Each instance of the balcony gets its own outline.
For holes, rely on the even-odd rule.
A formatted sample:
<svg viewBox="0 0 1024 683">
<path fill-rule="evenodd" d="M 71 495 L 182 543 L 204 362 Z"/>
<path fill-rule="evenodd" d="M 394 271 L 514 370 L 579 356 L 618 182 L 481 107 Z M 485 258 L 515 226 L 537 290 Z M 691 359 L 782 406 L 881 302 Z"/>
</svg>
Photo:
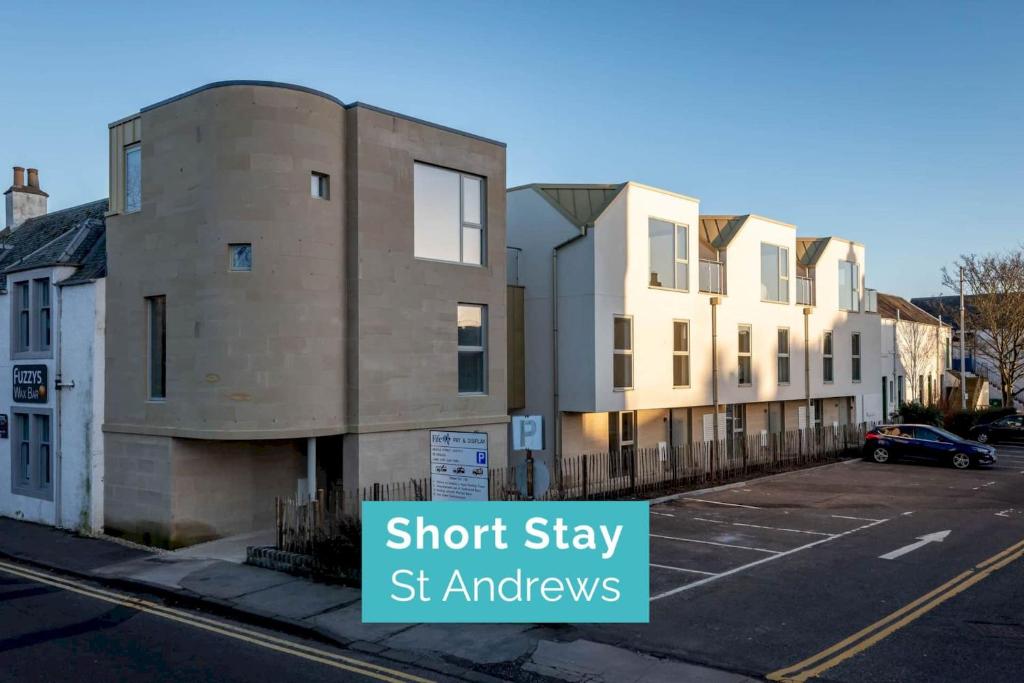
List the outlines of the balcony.
<svg viewBox="0 0 1024 683">
<path fill-rule="evenodd" d="M 813 278 L 796 276 L 796 304 L 811 306 L 815 305 L 814 286 Z"/>
<path fill-rule="evenodd" d="M 725 282 L 725 264 L 720 261 L 701 259 L 699 261 L 699 291 L 718 294 L 723 294 Z"/>
<path fill-rule="evenodd" d="M 877 290 L 865 288 L 865 312 L 872 313 L 877 313 L 878 310 L 877 305 Z"/>
</svg>

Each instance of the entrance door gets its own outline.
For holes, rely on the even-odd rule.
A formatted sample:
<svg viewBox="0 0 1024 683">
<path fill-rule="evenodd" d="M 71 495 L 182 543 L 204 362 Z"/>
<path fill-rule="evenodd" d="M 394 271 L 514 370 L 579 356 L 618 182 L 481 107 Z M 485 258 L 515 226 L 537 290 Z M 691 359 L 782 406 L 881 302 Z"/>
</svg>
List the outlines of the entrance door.
<svg viewBox="0 0 1024 683">
<path fill-rule="evenodd" d="M 609 424 L 609 477 L 625 476 L 630 473 L 631 461 L 635 453 L 636 433 L 636 413 L 632 411 L 608 412 Z"/>
</svg>

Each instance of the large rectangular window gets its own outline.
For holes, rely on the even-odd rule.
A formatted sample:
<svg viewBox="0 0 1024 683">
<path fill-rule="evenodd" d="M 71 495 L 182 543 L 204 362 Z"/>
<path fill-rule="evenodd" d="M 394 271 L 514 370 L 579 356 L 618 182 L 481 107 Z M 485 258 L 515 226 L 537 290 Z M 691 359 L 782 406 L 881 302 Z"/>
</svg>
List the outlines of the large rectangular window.
<svg viewBox="0 0 1024 683">
<path fill-rule="evenodd" d="M 141 146 L 136 144 L 125 148 L 124 154 L 124 185 L 125 189 L 124 206 L 124 213 L 138 212 L 141 208 Z"/>
<path fill-rule="evenodd" d="M 482 266 L 485 250 L 485 182 L 483 178 L 422 163 L 414 163 L 414 256 L 420 258 Z"/>
<path fill-rule="evenodd" d="M 148 331 L 148 395 L 151 400 L 160 400 L 166 398 L 166 296 L 154 296 L 146 298 Z"/>
<path fill-rule="evenodd" d="M 761 243 L 761 299 L 767 301 L 789 303 L 789 271 L 788 248 L 766 243 Z"/>
<path fill-rule="evenodd" d="M 860 310 L 859 283 L 859 267 L 857 263 L 846 261 L 840 261 L 838 269 L 838 293 L 839 309 L 856 312 Z"/>
<path fill-rule="evenodd" d="M 37 278 L 15 283 L 13 287 L 12 310 L 12 357 L 48 357 L 52 352 L 52 324 L 50 278 Z"/>
<path fill-rule="evenodd" d="M 689 344 L 689 323 L 685 321 L 673 321 L 673 387 L 688 387 L 690 383 Z"/>
<path fill-rule="evenodd" d="M 833 333 L 830 331 L 825 331 L 822 338 L 823 374 L 823 382 L 830 383 L 834 381 L 834 367 L 833 344 Z"/>
<path fill-rule="evenodd" d="M 653 218 L 649 218 L 649 258 L 650 270 L 649 285 L 653 287 L 688 290 L 688 227 L 684 225 Z"/>
<path fill-rule="evenodd" d="M 779 384 L 788 384 L 790 381 L 790 336 L 788 328 L 779 328 L 777 332 L 777 380 Z"/>
<path fill-rule="evenodd" d="M 738 328 L 738 385 L 750 385 L 752 382 L 752 366 L 751 325 L 740 325 Z"/>
<path fill-rule="evenodd" d="M 13 413 L 12 454 L 12 492 L 16 494 L 51 500 L 53 496 L 53 472 L 51 414 L 49 410 L 36 410 L 20 409 Z"/>
<path fill-rule="evenodd" d="M 861 338 L 860 333 L 852 333 L 851 344 L 852 367 L 851 376 L 853 382 L 861 382 Z"/>
<path fill-rule="evenodd" d="M 613 334 L 614 338 L 613 357 L 613 385 L 615 389 L 631 389 L 633 385 L 633 349 L 632 318 L 624 316 L 615 316 Z"/>
<path fill-rule="evenodd" d="M 459 304 L 457 311 L 458 375 L 458 393 L 463 394 L 487 394 L 487 323 L 486 306 L 471 304 Z"/>
</svg>

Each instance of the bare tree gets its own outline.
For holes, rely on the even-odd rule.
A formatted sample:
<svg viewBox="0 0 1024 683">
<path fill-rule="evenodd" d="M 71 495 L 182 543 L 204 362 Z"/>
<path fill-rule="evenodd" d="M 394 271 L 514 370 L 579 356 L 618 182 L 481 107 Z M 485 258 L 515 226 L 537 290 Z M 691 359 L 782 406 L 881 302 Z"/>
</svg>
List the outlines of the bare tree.
<svg viewBox="0 0 1024 683">
<path fill-rule="evenodd" d="M 965 294 L 970 294 L 970 301 L 965 306 L 965 325 L 973 336 L 977 354 L 991 363 L 998 375 L 1004 405 L 1011 406 L 1020 393 L 1015 387 L 1024 377 L 1024 248 L 1019 246 L 1005 253 L 985 255 L 965 254 L 951 267 L 942 269 L 943 285 L 955 292 L 959 291 L 959 271 L 962 266 Z"/>
<path fill-rule="evenodd" d="M 937 327 L 906 320 L 901 320 L 896 327 L 898 358 L 908 375 L 911 386 L 911 394 L 916 402 L 923 404 L 926 402 L 923 390 L 918 380 L 919 376 L 932 373 L 935 366 L 937 336 Z"/>
</svg>

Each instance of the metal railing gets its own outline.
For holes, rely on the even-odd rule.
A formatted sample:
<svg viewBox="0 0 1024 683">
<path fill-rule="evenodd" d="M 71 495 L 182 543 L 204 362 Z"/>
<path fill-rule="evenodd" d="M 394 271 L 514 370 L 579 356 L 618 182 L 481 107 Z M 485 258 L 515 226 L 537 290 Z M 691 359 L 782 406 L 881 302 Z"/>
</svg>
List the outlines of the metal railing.
<svg viewBox="0 0 1024 683">
<path fill-rule="evenodd" d="M 725 266 L 724 262 L 705 259 L 699 259 L 699 291 L 719 294 L 724 293 L 725 270 Z"/>
<path fill-rule="evenodd" d="M 796 276 L 796 303 L 802 305 L 815 305 L 814 288 L 814 280 L 808 277 Z"/>
</svg>

